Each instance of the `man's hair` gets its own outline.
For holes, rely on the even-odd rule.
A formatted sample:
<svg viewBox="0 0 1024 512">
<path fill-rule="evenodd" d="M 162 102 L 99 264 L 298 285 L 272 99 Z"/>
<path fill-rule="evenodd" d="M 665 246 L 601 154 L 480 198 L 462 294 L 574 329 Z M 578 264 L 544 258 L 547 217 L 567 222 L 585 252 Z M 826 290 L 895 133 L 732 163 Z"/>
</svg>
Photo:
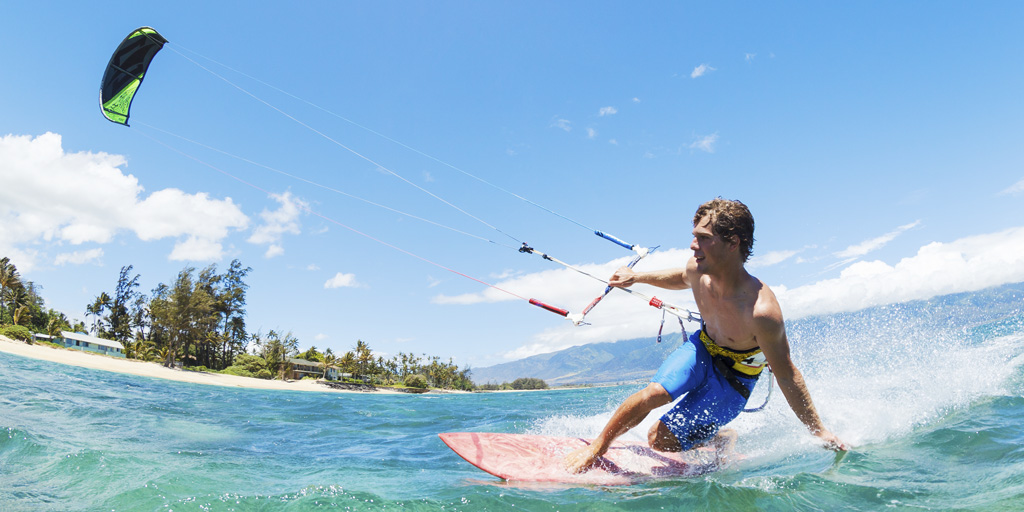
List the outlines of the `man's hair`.
<svg viewBox="0 0 1024 512">
<path fill-rule="evenodd" d="M 695 228 L 705 216 L 709 216 L 710 226 L 713 232 L 725 239 L 738 238 L 740 253 L 745 263 L 751 255 L 754 242 L 754 220 L 748 208 L 740 201 L 723 199 L 718 197 L 699 206 L 692 221 Z"/>
</svg>

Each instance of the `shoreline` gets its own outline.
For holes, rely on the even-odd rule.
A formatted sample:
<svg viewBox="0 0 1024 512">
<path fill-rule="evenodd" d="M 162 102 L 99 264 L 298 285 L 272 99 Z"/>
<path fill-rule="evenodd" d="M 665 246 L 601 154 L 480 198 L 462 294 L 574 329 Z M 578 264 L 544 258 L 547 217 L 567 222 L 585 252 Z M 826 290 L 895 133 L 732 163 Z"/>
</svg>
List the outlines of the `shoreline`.
<svg viewBox="0 0 1024 512">
<path fill-rule="evenodd" d="M 197 384 L 254 389 L 331 393 L 382 394 L 400 395 L 405 393 L 399 391 L 377 388 L 373 390 L 352 390 L 332 388 L 318 381 L 307 380 L 293 381 L 269 380 L 231 375 L 200 372 L 167 368 L 157 363 L 117 358 L 71 349 L 50 347 L 45 345 L 30 344 L 0 335 L 0 352 L 61 364 L 112 372 Z"/>
<path fill-rule="evenodd" d="M 98 370 L 195 384 L 254 389 L 332 393 L 405 395 L 410 394 L 449 394 L 510 393 L 571 390 L 598 387 L 610 387 L 622 384 L 598 384 L 571 386 L 555 386 L 544 389 L 504 390 L 482 390 L 468 391 L 444 389 L 432 389 L 422 392 L 407 392 L 381 387 L 370 389 L 353 389 L 337 383 L 317 380 L 282 381 L 168 368 L 159 363 L 114 357 L 73 349 L 52 347 L 48 345 L 26 343 L 0 335 L 0 352 L 33 359 Z"/>
</svg>

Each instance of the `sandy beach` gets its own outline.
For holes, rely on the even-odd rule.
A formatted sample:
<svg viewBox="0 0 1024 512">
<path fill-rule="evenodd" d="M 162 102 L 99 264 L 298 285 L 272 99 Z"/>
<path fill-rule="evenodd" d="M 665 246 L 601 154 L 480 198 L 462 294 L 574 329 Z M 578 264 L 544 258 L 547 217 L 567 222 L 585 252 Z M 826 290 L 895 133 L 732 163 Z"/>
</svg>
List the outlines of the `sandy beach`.
<svg viewBox="0 0 1024 512">
<path fill-rule="evenodd" d="M 221 374 L 186 371 L 168 368 L 156 363 L 116 358 L 72 349 L 55 348 L 45 345 L 29 344 L 0 335 L 0 352 L 58 363 L 100 370 L 185 382 L 208 385 L 262 389 L 332 393 L 388 393 L 397 394 L 401 392 L 389 390 L 359 391 L 333 389 L 312 380 L 290 381 L 268 380 Z"/>
</svg>

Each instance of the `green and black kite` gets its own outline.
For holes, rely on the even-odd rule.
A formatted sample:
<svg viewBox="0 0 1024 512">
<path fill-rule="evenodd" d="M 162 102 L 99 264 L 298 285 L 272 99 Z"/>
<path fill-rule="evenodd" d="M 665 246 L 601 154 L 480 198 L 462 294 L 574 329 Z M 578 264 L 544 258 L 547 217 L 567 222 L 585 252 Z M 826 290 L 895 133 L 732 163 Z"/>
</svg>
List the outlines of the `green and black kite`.
<svg viewBox="0 0 1024 512">
<path fill-rule="evenodd" d="M 100 105 L 103 115 L 112 122 L 128 126 L 129 110 L 133 99 L 146 73 L 151 61 L 167 41 L 154 29 L 147 27 L 141 27 L 129 34 L 116 49 L 107 66 L 101 82 L 100 93 Z"/>
</svg>

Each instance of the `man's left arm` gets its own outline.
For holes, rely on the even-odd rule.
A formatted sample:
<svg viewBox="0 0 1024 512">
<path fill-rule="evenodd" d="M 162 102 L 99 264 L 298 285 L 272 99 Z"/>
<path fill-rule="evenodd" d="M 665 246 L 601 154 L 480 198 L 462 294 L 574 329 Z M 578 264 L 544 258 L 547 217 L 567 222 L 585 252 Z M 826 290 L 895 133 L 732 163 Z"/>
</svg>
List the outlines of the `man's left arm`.
<svg viewBox="0 0 1024 512">
<path fill-rule="evenodd" d="M 834 450 L 847 450 L 846 445 L 824 426 L 816 410 L 801 373 L 790 358 L 790 349 L 781 315 L 755 315 L 754 321 L 758 343 L 769 364 L 782 392 L 791 408 L 812 434 L 820 438 L 827 448 Z"/>
</svg>

